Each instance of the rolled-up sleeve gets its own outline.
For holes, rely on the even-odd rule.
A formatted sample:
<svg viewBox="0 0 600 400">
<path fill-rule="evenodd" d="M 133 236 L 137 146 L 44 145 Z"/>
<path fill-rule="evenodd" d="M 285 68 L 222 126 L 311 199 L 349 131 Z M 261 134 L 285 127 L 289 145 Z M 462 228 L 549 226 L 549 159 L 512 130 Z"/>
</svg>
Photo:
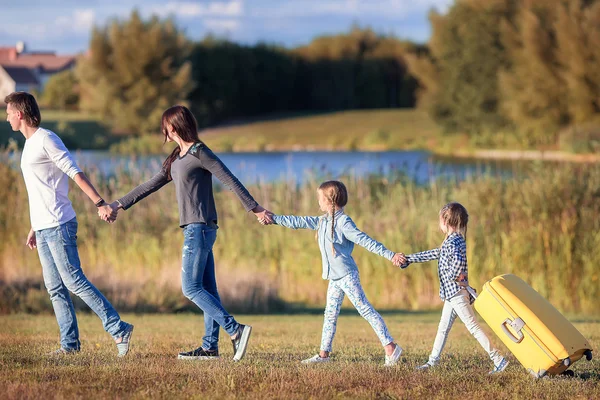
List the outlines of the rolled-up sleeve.
<svg viewBox="0 0 600 400">
<path fill-rule="evenodd" d="M 60 138 L 55 133 L 51 133 L 45 137 L 43 143 L 43 147 L 48 156 L 57 167 L 72 179 L 78 174 L 82 172 L 76 163 Z"/>
</svg>

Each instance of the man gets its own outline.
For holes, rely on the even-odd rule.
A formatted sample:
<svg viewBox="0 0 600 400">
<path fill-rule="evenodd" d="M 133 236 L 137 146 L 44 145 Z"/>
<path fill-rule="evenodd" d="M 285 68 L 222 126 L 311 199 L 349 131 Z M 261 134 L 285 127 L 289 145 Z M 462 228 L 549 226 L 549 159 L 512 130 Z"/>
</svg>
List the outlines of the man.
<svg viewBox="0 0 600 400">
<path fill-rule="evenodd" d="M 5 98 L 7 117 L 13 131 L 20 131 L 26 139 L 21 158 L 21 167 L 29 198 L 31 228 L 27 237 L 26 245 L 31 249 L 37 248 L 42 267 L 44 282 L 50 296 L 59 327 L 61 348 L 51 353 L 57 355 L 76 353 L 80 350 L 79 332 L 74 308 L 69 291 L 81 298 L 98 316 L 102 321 L 104 328 L 116 341 L 119 356 L 125 356 L 129 350 L 133 326 L 121 320 L 120 316 L 104 296 L 88 281 L 81 268 L 77 246 L 77 224 L 76 215 L 68 196 L 68 178 L 72 179 L 97 207 L 103 211 L 111 210 L 75 162 L 61 140 L 55 133 L 39 127 L 41 120 L 39 108 L 35 99 L 31 94 L 24 92 L 13 92 Z M 112 221 L 117 216 L 112 213 Z"/>
</svg>

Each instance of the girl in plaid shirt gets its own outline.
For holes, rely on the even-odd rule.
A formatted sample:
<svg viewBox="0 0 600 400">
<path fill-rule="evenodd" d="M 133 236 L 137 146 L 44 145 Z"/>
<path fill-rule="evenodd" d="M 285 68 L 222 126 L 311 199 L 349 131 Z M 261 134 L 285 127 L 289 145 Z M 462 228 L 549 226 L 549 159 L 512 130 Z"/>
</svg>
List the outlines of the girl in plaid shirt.
<svg viewBox="0 0 600 400">
<path fill-rule="evenodd" d="M 473 335 L 488 354 L 495 366 L 491 373 L 502 372 L 509 362 L 499 354 L 497 350 L 492 347 L 488 338 L 481 328 L 476 319 L 471 303 L 470 295 L 466 289 L 468 285 L 468 274 L 466 252 L 466 235 L 468 219 L 467 209 L 458 203 L 449 203 L 440 210 L 439 217 L 439 228 L 446 236 L 440 248 L 425 251 L 405 256 L 408 263 L 401 267 L 406 268 L 411 263 L 425 262 L 438 259 L 438 273 L 440 281 L 440 297 L 444 303 L 442 314 L 434 344 L 428 362 L 417 369 L 425 370 L 437 364 L 451 328 L 457 316 L 463 321 L 469 331 Z"/>
</svg>

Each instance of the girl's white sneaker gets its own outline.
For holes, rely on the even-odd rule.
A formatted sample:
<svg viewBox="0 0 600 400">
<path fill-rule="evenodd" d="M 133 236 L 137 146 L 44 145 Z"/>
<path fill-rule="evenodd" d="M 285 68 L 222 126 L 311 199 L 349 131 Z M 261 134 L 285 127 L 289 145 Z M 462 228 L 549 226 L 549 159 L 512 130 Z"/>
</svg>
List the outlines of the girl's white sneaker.
<svg viewBox="0 0 600 400">
<path fill-rule="evenodd" d="M 300 363 L 306 364 L 323 363 L 329 362 L 330 361 L 330 357 L 323 358 L 318 354 L 310 358 L 304 360 Z"/>
<path fill-rule="evenodd" d="M 390 356 L 386 355 L 385 358 L 384 366 L 392 366 L 396 365 L 403 351 L 403 350 L 400 346 L 396 344 L 394 351 Z"/>
</svg>

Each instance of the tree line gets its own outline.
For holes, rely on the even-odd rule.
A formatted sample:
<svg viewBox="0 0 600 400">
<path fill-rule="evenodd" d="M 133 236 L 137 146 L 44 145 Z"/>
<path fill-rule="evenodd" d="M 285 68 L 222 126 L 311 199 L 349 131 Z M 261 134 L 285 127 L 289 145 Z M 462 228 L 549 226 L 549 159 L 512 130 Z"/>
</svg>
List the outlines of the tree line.
<svg viewBox="0 0 600 400">
<path fill-rule="evenodd" d="M 78 59 L 76 69 L 53 77 L 48 83 L 43 97 L 47 106 L 58 108 L 76 107 L 97 114 L 117 129 L 136 134 L 156 132 L 162 111 L 171 105 L 181 103 L 189 105 L 195 113 L 201 126 L 209 126 L 223 121 L 273 113 L 315 112 L 362 108 L 415 107 L 416 79 L 408 74 L 404 55 L 417 49 L 416 44 L 380 35 L 371 30 L 354 27 L 347 34 L 320 37 L 303 47 L 291 49 L 265 44 L 246 46 L 209 36 L 198 42 L 191 42 L 171 19 L 160 20 L 157 16 L 144 21 L 135 10 L 127 21 L 114 20 L 105 27 L 94 27 L 88 52 Z M 75 91 L 77 96 L 65 96 Z"/>
<path fill-rule="evenodd" d="M 513 132 L 512 139 L 526 145 L 555 145 L 562 134 L 579 135 L 581 143 L 600 144 L 600 8 L 600 0 L 457 0 L 446 14 L 430 13 L 432 35 L 427 46 L 427 54 L 409 56 L 408 61 L 411 72 L 422 85 L 419 95 L 419 102 L 446 131 L 464 131 L 474 136 L 496 135 L 496 141 L 506 140 L 507 132 Z M 600 147 L 585 149 L 600 151 Z"/>
<path fill-rule="evenodd" d="M 135 10 L 127 21 L 113 21 L 103 27 L 94 27 L 88 54 L 80 57 L 75 71 L 58 75 L 49 81 L 44 97 L 48 105 L 60 108 L 74 106 L 100 115 L 117 129 L 138 134 L 156 131 L 162 110 L 175 103 L 187 103 L 198 117 L 201 127 L 224 121 L 273 113 L 312 112 L 368 108 L 424 107 L 446 132 L 466 132 L 476 140 L 499 144 L 511 141 L 528 146 L 553 146 L 566 134 L 578 136 L 585 144 L 600 142 L 600 0 L 457 0 L 445 13 L 431 12 L 429 16 L 432 33 L 427 44 L 421 45 L 355 26 L 346 34 L 318 37 L 305 46 L 291 49 L 265 44 L 246 46 L 209 36 L 198 42 L 191 42 L 171 19 L 152 18 L 143 21 Z"/>
</svg>

